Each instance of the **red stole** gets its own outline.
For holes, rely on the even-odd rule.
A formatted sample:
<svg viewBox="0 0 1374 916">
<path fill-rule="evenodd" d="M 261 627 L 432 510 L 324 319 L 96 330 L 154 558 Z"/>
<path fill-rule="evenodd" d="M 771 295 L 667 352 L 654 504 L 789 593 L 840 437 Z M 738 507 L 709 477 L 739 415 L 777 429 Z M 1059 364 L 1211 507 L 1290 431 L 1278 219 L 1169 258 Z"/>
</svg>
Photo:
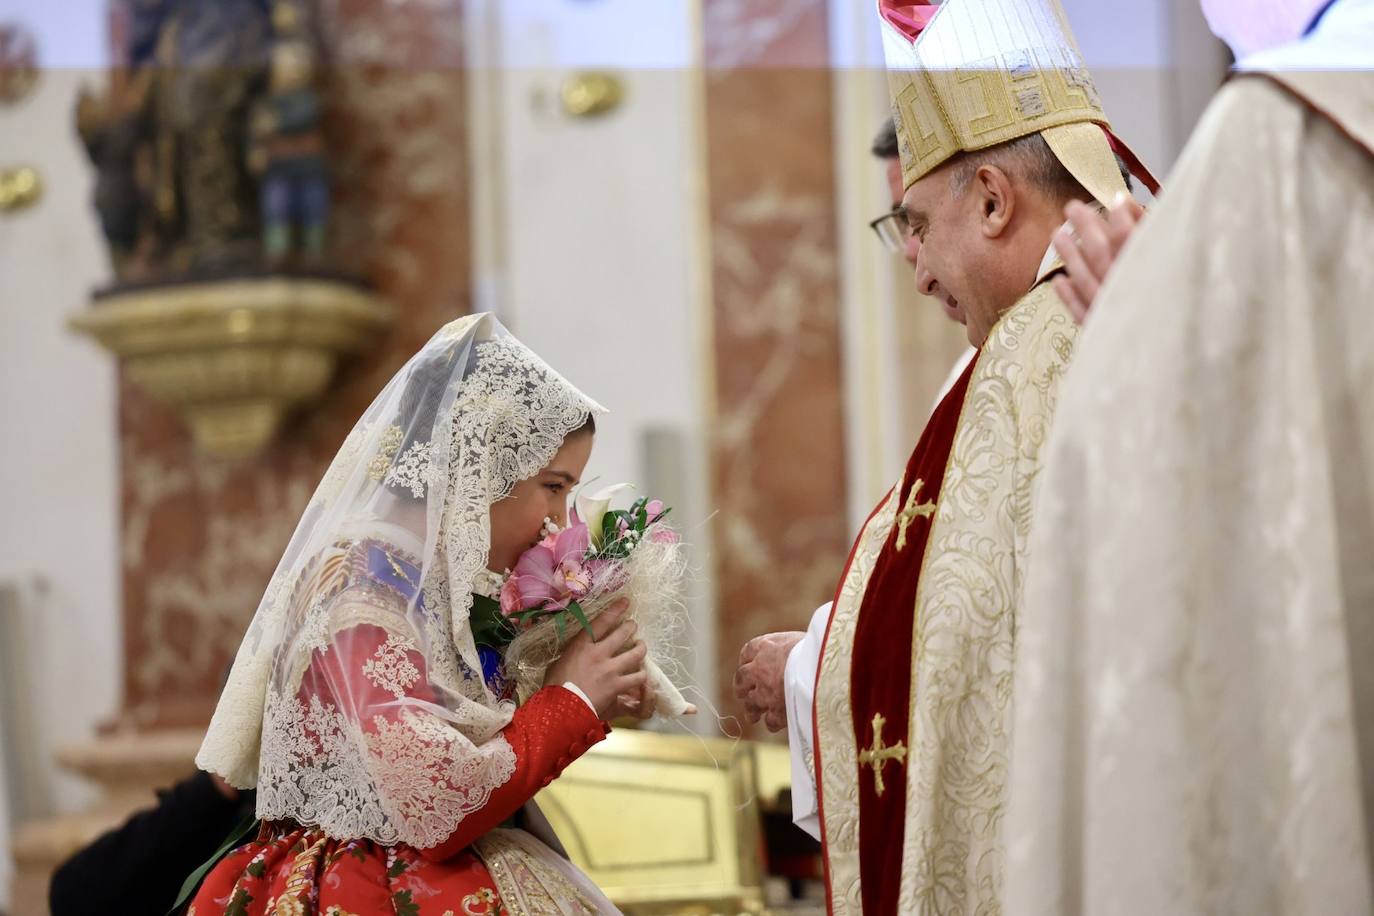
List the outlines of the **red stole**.
<svg viewBox="0 0 1374 916">
<path fill-rule="evenodd" d="M 909 724 L 917 591 L 927 543 L 972 372 L 977 362 L 976 356 L 934 411 L 908 463 L 896 504 L 897 517 L 872 571 L 858 612 L 851 661 L 851 701 L 856 745 L 861 753 L 859 769 L 859 846 L 863 910 L 866 915 L 896 913 L 902 866 L 907 781 L 905 749 L 910 748 Z M 881 732 L 875 745 L 875 716 L 882 716 Z M 863 757 L 877 748 L 876 760 Z M 883 792 L 877 793 L 880 774 Z"/>
</svg>

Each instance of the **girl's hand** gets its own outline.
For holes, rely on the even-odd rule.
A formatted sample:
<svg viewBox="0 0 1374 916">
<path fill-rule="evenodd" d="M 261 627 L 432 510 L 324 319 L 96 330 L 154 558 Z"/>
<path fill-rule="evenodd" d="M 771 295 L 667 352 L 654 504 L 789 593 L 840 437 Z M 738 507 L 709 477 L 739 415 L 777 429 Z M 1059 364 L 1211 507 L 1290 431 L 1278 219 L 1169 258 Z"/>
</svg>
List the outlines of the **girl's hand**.
<svg viewBox="0 0 1374 916">
<path fill-rule="evenodd" d="M 617 701 L 621 708 L 621 715 L 646 720 L 652 717 L 656 710 L 657 697 L 652 683 L 647 678 L 643 685 L 634 693 L 617 697 Z"/>
<path fill-rule="evenodd" d="M 559 658 L 549 667 L 544 680 L 545 686 L 573 683 L 586 695 L 601 718 L 607 720 L 629 714 L 638 714 L 638 710 L 621 698 L 640 697 L 648 676 L 642 665 L 648 652 L 645 644 L 635 638 L 637 624 L 623 619 L 629 607 L 628 601 L 620 600 L 591 622 L 591 634 L 584 629 L 568 642 Z"/>
</svg>

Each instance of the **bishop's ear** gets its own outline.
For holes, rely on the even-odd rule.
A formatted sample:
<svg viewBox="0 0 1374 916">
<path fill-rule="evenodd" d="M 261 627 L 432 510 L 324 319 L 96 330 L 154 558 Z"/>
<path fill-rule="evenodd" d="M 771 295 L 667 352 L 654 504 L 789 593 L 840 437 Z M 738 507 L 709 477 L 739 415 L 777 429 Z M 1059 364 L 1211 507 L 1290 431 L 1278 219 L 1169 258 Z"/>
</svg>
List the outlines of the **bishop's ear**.
<svg viewBox="0 0 1374 916">
<path fill-rule="evenodd" d="M 976 170 L 969 189 L 977 207 L 981 233 L 988 239 L 997 238 L 1005 232 L 1010 223 L 1015 204 L 1015 192 L 1007 173 L 997 165 L 983 164 Z"/>
</svg>

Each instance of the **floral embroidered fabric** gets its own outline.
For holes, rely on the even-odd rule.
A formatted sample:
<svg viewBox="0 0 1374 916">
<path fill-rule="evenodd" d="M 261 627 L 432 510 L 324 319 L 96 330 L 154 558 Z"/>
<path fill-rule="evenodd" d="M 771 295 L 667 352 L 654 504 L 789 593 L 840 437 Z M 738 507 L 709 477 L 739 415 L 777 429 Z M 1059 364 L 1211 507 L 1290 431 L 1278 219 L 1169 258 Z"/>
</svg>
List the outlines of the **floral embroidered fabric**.
<svg viewBox="0 0 1374 916">
<path fill-rule="evenodd" d="M 549 462 L 567 435 L 601 409 L 505 331 L 490 315 L 463 318 L 443 328 L 383 390 L 347 438 L 312 499 L 253 618 L 196 763 L 241 788 L 257 787 L 259 816 L 323 830 L 330 838 L 432 848 L 451 836 L 516 771 L 515 753 L 502 735 L 515 709 L 499 681 L 489 678 L 470 629 L 471 601 L 488 563 L 490 505 Z"/>
</svg>

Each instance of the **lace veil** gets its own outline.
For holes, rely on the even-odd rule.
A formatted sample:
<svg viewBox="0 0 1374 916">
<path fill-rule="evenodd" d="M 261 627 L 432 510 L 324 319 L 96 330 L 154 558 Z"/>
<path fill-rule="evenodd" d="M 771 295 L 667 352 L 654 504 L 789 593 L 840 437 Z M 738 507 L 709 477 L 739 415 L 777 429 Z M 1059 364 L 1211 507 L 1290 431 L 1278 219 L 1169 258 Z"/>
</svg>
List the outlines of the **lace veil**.
<svg viewBox="0 0 1374 916">
<path fill-rule="evenodd" d="M 389 382 L 349 435 L 314 493 L 248 629 L 196 762 L 240 788 L 258 788 L 258 816 L 320 826 L 333 836 L 428 847 L 442 841 L 514 773 L 515 755 L 500 733 L 515 709 L 489 688 L 469 621 L 473 590 L 487 590 L 491 505 L 551 461 L 566 436 L 603 409 L 568 383 L 489 315 L 474 315 L 447 324 Z"/>
</svg>

